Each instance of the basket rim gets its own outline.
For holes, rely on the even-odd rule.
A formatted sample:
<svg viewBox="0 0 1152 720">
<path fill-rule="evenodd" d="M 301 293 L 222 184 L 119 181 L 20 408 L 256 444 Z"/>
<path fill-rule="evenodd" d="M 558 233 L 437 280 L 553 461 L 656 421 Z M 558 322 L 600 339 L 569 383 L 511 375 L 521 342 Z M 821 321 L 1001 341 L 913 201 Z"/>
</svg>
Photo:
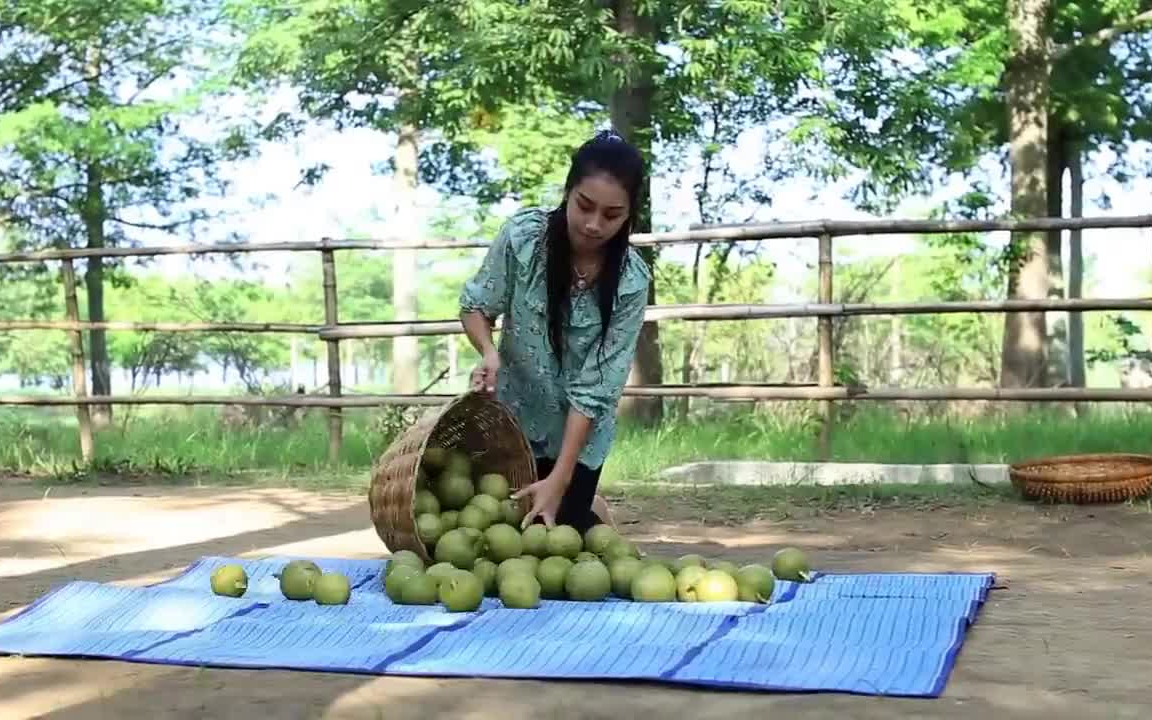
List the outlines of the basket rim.
<svg viewBox="0 0 1152 720">
<path fill-rule="evenodd" d="M 1058 484 L 1071 482 L 1082 483 L 1114 482 L 1135 480 L 1152 475 L 1152 454 L 1130 453 L 1089 453 L 1045 456 L 1009 464 L 1009 475 L 1014 480 L 1050 484 Z M 1057 472 L 1035 469 L 1041 467 L 1075 468 L 1079 464 L 1095 464 L 1122 463 L 1130 467 L 1123 469 L 1109 470 L 1102 475 L 1090 478 L 1079 477 L 1067 478 Z M 1140 467 L 1131 467 L 1134 463 Z"/>
</svg>

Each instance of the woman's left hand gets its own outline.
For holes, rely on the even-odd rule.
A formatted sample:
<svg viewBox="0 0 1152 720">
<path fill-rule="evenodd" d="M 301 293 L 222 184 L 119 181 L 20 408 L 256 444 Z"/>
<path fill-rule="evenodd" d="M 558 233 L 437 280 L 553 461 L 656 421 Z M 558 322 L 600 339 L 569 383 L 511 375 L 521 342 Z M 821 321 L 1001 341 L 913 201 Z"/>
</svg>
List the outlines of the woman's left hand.
<svg viewBox="0 0 1152 720">
<path fill-rule="evenodd" d="M 531 498 L 532 502 L 531 508 L 524 518 L 521 528 L 527 528 L 537 516 L 542 518 L 546 526 L 550 528 L 555 525 L 556 517 L 568 485 L 564 478 L 554 472 L 544 478 L 513 494 L 512 499 L 517 500 L 526 496 Z"/>
</svg>

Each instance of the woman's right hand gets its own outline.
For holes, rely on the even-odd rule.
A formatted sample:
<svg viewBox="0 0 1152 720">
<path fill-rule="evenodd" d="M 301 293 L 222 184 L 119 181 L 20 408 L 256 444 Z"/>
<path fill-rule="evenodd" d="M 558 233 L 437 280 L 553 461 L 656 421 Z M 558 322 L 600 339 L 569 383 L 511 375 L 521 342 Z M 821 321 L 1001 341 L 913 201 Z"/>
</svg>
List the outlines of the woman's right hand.
<svg viewBox="0 0 1152 720">
<path fill-rule="evenodd" d="M 471 387 L 473 391 L 493 393 L 496 388 L 497 374 L 501 365 L 498 351 L 494 348 L 484 353 L 481 364 L 472 371 L 471 380 Z"/>
</svg>

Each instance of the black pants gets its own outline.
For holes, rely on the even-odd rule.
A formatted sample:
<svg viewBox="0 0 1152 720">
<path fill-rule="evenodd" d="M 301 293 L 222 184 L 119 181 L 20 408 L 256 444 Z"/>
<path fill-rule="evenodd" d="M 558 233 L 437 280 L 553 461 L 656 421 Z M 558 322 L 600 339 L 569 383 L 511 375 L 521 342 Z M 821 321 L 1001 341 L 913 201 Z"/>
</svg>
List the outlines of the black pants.
<svg viewBox="0 0 1152 720">
<path fill-rule="evenodd" d="M 556 519 L 556 525 L 570 525 L 583 535 L 588 529 L 603 522 L 591 509 L 592 503 L 595 496 L 602 468 L 591 469 L 581 463 L 577 463 L 569 486 L 561 502 Z M 538 479 L 544 479 L 552 470 L 556 460 L 545 458 L 535 458 Z M 533 522 L 542 523 L 544 519 L 537 517 Z"/>
</svg>

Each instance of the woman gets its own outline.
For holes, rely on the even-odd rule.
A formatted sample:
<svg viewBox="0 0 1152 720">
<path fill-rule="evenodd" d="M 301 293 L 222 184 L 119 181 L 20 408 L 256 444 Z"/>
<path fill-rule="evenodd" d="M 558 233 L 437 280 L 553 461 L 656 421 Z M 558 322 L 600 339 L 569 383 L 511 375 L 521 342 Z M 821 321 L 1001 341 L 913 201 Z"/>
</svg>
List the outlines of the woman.
<svg viewBox="0 0 1152 720">
<path fill-rule="evenodd" d="M 472 389 L 493 392 L 516 415 L 536 456 L 539 480 L 514 495 L 531 497 L 531 508 L 524 518 L 524 527 L 538 519 L 547 525 L 568 524 L 583 533 L 596 522 L 612 523 L 605 502 L 595 494 L 601 470 L 615 435 L 615 412 L 636 351 L 651 279 L 648 265 L 628 242 L 646 170 L 640 153 L 614 132 L 602 132 L 581 146 L 573 156 L 560 206 L 552 211 L 534 208 L 519 210 L 502 226 L 478 273 L 466 283 L 460 297 L 462 327 L 483 360 L 472 374 Z M 503 317 L 499 348 L 493 343 L 492 326 L 497 317 Z"/>
</svg>

